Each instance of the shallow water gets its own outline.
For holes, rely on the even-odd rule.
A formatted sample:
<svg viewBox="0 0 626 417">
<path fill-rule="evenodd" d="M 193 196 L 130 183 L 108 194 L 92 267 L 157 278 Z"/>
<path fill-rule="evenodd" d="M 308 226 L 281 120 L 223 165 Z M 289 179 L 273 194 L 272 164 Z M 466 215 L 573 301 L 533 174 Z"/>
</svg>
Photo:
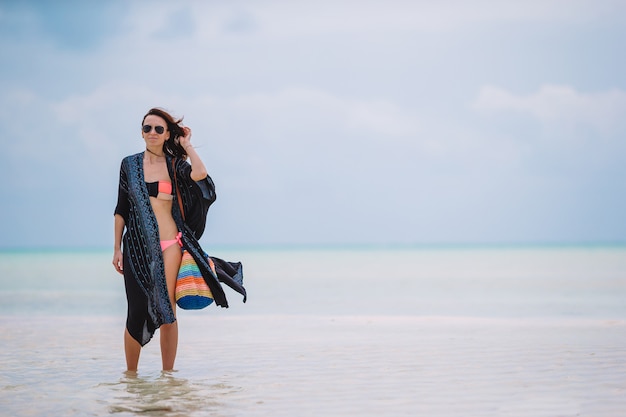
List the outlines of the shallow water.
<svg viewBox="0 0 626 417">
<path fill-rule="evenodd" d="M 0 397 L 5 415 L 30 415 L 209 416 L 420 415 L 438 416 L 471 415 L 492 416 L 619 415 L 626 407 L 626 321 L 610 321 L 432 318 L 400 317 L 243 316 L 219 318 L 191 318 L 181 325 L 181 345 L 176 372 L 158 372 L 160 361 L 157 343 L 150 343 L 144 352 L 138 375 L 123 374 L 121 342 L 113 336 L 119 334 L 119 320 L 53 318 L 56 329 L 43 319 L 29 319 L 25 325 L 14 322 L 6 326 L 2 342 L 20 353 L 4 351 L 1 356 L 3 373 Z"/>
<path fill-rule="evenodd" d="M 211 308 L 198 312 L 179 311 L 180 343 L 175 372 L 161 373 L 158 336 L 144 348 L 137 375 L 125 375 L 122 342 L 124 307 L 122 282 L 109 265 L 109 254 L 36 254 L 24 268 L 24 259 L 34 254 L 0 254 L 0 415 L 23 416 L 148 416 L 357 416 L 459 416 L 620 416 L 626 408 L 626 250 L 617 248 L 579 249 L 348 251 L 261 251 L 222 255 L 227 259 L 243 259 L 250 301 L 243 306 L 234 291 L 229 293 L 232 309 Z M 71 262 L 82 264 L 82 273 L 71 272 L 65 266 Z"/>
<path fill-rule="evenodd" d="M 242 305 L 240 296 L 229 290 L 230 309 L 211 308 L 211 315 L 265 314 L 426 315 L 497 317 L 573 317 L 626 318 L 626 247 L 600 248 L 587 248 L 463 249 L 344 250 L 210 252 L 225 259 L 244 261 L 245 286 L 250 294 L 248 303 Z M 125 315 L 125 300 L 122 277 L 112 269 L 110 252 L 93 253 L 0 253 L 0 314 L 41 315 Z"/>
</svg>

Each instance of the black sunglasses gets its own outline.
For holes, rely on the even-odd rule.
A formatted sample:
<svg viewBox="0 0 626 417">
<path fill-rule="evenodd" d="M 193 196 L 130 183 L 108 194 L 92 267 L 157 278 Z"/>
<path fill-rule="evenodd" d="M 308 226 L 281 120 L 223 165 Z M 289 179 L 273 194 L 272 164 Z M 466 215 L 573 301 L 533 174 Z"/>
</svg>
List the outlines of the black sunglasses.
<svg viewBox="0 0 626 417">
<path fill-rule="evenodd" d="M 163 134 L 165 130 L 166 129 L 162 126 L 154 126 L 154 129 L 157 134 Z M 145 133 L 149 133 L 152 130 L 153 126 L 149 125 L 143 125 L 142 127 L 142 131 Z"/>
</svg>

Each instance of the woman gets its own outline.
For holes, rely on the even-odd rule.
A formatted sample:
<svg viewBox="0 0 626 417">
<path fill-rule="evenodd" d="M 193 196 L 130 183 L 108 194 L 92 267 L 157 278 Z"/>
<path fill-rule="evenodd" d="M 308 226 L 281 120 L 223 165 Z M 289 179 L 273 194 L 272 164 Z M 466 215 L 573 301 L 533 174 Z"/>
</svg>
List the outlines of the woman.
<svg viewBox="0 0 626 417">
<path fill-rule="evenodd" d="M 226 262 L 213 257 L 218 272 L 217 280 L 211 275 L 206 257 L 198 242 L 204 228 L 204 221 L 208 207 L 215 199 L 214 186 L 201 159 L 191 144 L 191 128 L 181 126 L 182 119 L 178 120 L 162 109 L 152 108 L 144 117 L 142 123 L 142 135 L 146 145 L 146 151 L 124 158 L 121 165 L 117 207 L 115 211 L 115 235 L 113 265 L 118 272 L 124 275 L 128 306 L 124 343 L 128 371 L 136 371 L 142 346 L 149 342 L 157 328 L 160 328 L 160 339 L 163 370 L 173 370 L 178 343 L 178 328 L 176 320 L 175 285 L 181 261 L 181 247 L 187 249 L 197 262 L 212 292 L 217 306 L 229 307 L 218 279 L 245 296 L 242 280 L 241 264 Z"/>
</svg>

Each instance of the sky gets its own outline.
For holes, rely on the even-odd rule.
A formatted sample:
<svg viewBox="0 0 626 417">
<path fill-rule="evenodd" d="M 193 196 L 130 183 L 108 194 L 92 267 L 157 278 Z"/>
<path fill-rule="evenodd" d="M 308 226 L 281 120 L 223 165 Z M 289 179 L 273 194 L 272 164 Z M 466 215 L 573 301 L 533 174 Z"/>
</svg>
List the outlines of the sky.
<svg viewBox="0 0 626 417">
<path fill-rule="evenodd" d="M 207 245 L 333 245 L 626 243 L 626 2 L 609 0 L 413 1 L 326 0 L 310 1 L 0 1 L 0 191 L 2 195 L 0 248 L 113 248 L 113 222 L 121 158 L 146 149 L 140 134 L 142 116 L 153 106 L 167 108 L 194 130 L 192 140 L 216 184 L 218 199 L 211 208 L 203 241 Z"/>
</svg>

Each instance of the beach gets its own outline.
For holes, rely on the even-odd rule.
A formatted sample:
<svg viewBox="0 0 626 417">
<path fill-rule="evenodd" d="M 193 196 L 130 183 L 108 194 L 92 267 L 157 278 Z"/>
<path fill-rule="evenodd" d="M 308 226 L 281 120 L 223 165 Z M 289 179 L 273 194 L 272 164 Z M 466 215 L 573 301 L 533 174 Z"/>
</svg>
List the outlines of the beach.
<svg viewBox="0 0 626 417">
<path fill-rule="evenodd" d="M 498 249 L 315 251 L 259 251 L 226 253 L 243 258 L 250 300 L 245 305 L 230 291 L 231 309 L 210 308 L 199 312 L 179 311 L 180 343 L 175 372 L 161 373 L 158 335 L 144 348 L 137 375 L 125 374 L 121 339 L 123 328 L 123 290 L 106 267 L 95 268 L 98 277 L 90 288 L 72 291 L 57 256 L 39 255 L 42 270 L 32 264 L 23 282 L 30 283 L 32 270 L 62 275 L 51 288 L 34 295 L 31 302 L 48 301 L 34 314 L 6 302 L 26 293 L 24 288 L 2 281 L 0 405 L 2 415 L 237 416 L 419 416 L 621 416 L 626 408 L 626 321 L 624 317 L 626 251 L 622 248 Z M 2 272 L 15 274 L 20 255 L 2 255 Z M 85 263 L 109 261 L 108 254 L 82 254 Z M 64 307 L 63 299 L 75 300 Z"/>
</svg>

